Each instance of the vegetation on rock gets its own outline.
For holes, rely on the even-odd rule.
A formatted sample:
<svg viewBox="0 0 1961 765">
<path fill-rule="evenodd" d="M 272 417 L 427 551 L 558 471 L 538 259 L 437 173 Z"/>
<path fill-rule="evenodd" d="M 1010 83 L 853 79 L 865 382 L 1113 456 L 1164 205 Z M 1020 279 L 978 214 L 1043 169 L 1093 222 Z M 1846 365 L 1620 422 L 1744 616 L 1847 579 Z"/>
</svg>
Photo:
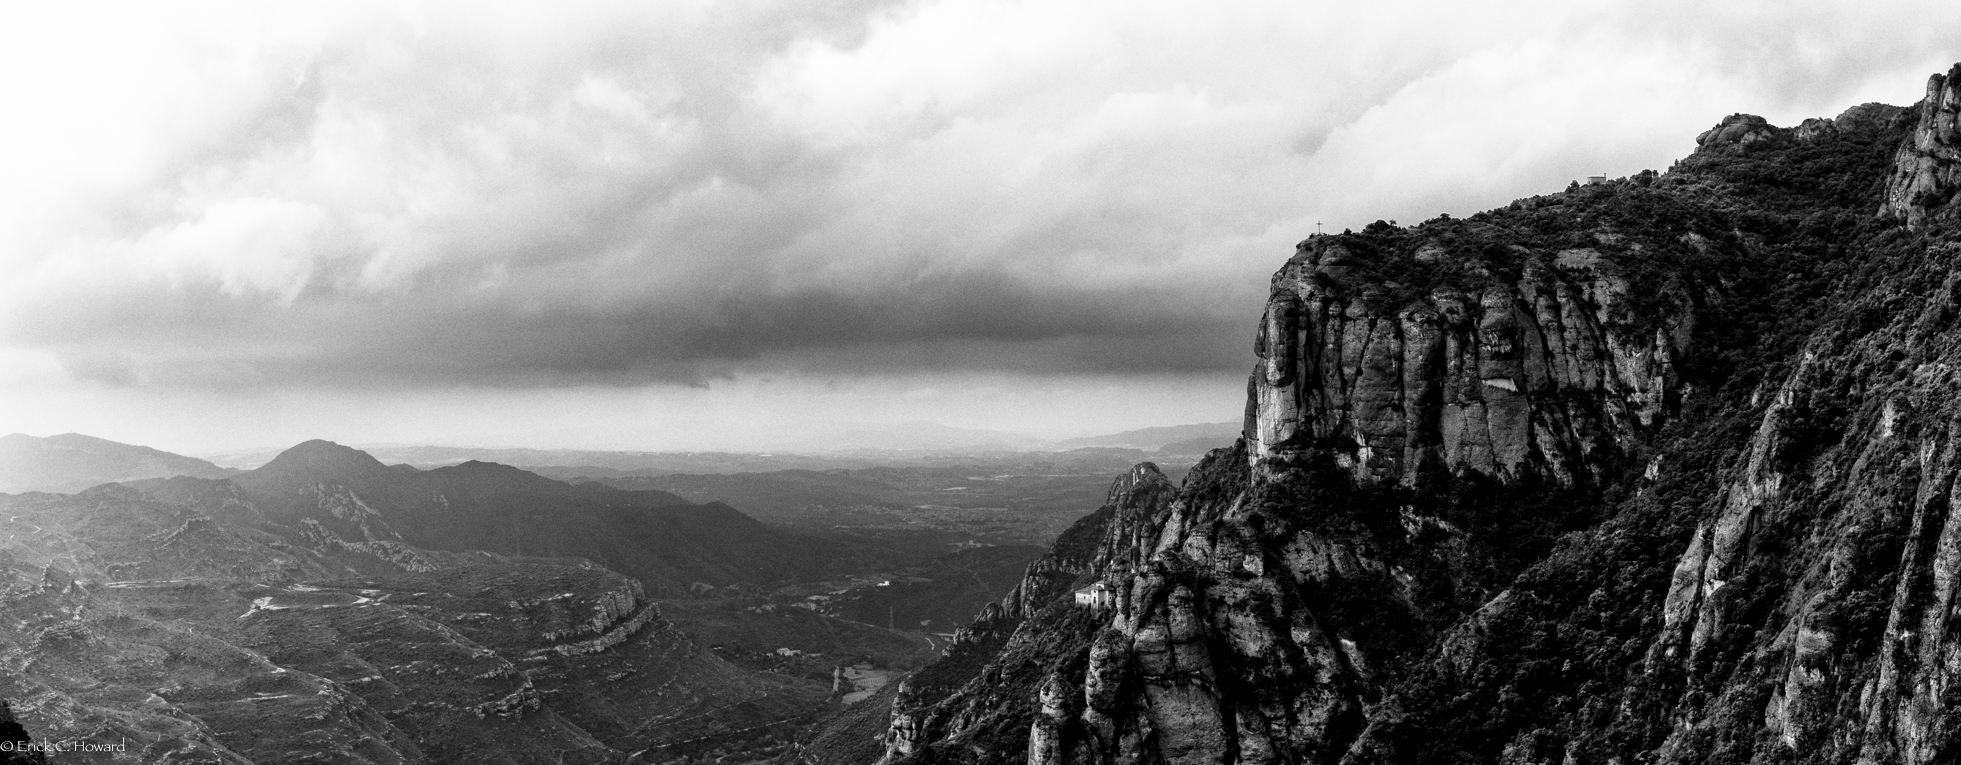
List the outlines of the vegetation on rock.
<svg viewBox="0 0 1961 765">
<path fill-rule="evenodd" d="M 972 644 L 916 676 L 915 692 L 897 694 L 885 761 L 929 763 L 1935 763 L 1961 758 L 1950 688 L 1961 682 L 1961 638 L 1950 631 L 1961 552 L 1961 517 L 1949 513 L 1961 469 L 1961 275 L 1955 214 L 1957 70 L 1930 82 L 1928 101 L 1912 110 L 1869 104 L 1788 130 L 1737 114 L 1699 138 L 1697 152 L 1668 170 L 1530 198 L 1475 215 L 1310 238 L 1280 271 L 1260 330 L 1244 440 L 1209 457 L 1138 526 L 1119 523 L 1121 502 L 1097 512 L 1108 550 L 1072 581 L 1106 580 L 1120 595 L 1111 610 L 1079 608 L 1034 569 L 1007 621 L 999 608 L 975 624 Z"/>
</svg>

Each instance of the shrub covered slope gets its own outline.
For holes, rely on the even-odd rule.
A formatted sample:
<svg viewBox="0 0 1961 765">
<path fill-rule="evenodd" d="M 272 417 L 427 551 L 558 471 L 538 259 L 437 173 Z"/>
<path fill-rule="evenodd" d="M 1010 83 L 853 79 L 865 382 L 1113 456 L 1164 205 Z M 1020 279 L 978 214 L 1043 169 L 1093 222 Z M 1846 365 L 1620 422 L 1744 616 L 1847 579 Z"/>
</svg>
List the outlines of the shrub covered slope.
<svg viewBox="0 0 1961 765">
<path fill-rule="evenodd" d="M 1949 514 L 1961 469 L 1961 237 L 1953 195 L 1961 184 L 1960 67 L 1931 81 L 1926 102 L 1907 108 L 1868 104 L 1788 129 L 1736 114 L 1698 138 L 1698 150 L 1669 169 L 1522 200 L 1476 215 L 1309 238 L 1279 271 L 1258 329 L 1243 439 L 1207 458 L 1177 489 L 1143 466 L 1118 481 L 1109 504 L 1070 534 L 1008 600 L 984 613 L 945 658 L 897 692 L 882 755 L 887 763 L 1935 763 L 1961 759 L 1954 723 L 1961 640 L 1950 628 L 1961 583 L 1961 515 Z M 1069 591 L 1100 580 L 1116 593 L 1107 606 L 1077 605 Z M 821 739 L 800 756 L 827 762 Z"/>
</svg>

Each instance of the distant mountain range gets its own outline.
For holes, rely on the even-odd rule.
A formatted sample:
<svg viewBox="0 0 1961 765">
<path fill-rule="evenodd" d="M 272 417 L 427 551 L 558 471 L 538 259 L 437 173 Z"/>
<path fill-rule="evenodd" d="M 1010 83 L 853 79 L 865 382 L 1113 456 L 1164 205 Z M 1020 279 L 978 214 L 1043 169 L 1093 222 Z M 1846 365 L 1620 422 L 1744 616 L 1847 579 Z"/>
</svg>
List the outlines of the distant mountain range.
<svg viewBox="0 0 1961 765">
<path fill-rule="evenodd" d="M 1242 426 L 1241 422 L 1218 422 L 1146 428 L 1099 436 L 1063 440 L 1052 444 L 1054 449 L 1070 449 L 1090 447 L 1113 447 L 1182 453 L 1190 450 L 1200 454 L 1210 449 L 1228 446 L 1239 436 Z"/>
<path fill-rule="evenodd" d="M 899 660 L 920 641 L 873 625 L 944 629 L 960 622 L 1014 579 L 1033 548 L 979 545 L 941 559 L 947 537 L 1020 539 L 1018 522 L 1043 539 L 1046 517 L 1072 515 L 1079 482 L 1149 452 L 1118 445 L 1191 435 L 1175 427 L 1078 441 L 1067 451 L 1001 453 L 997 464 L 944 454 L 915 456 L 913 469 L 867 467 L 902 451 L 863 457 L 817 457 L 855 470 L 654 477 L 616 484 L 564 482 L 513 466 L 472 459 L 421 468 L 327 441 L 305 441 L 245 471 L 149 448 L 78 435 L 0 438 L 1 503 L 0 602 L 18 628 L 0 627 L 0 653 L 28 659 L 18 676 L 0 678 L 0 697 L 40 699 L 24 718 L 40 738 L 133 742 L 149 751 L 186 751 L 227 761 L 284 761 L 323 752 L 357 762 L 476 762 L 501 752 L 516 761 L 544 761 L 570 751 L 583 761 L 622 761 L 631 751 L 689 758 L 724 748 L 767 750 L 823 710 L 831 662 L 877 655 Z M 622 470 L 656 457 L 678 466 L 755 467 L 786 456 L 712 454 L 676 455 L 521 450 L 521 456 L 609 459 Z M 791 519 L 823 504 L 822 522 L 788 530 L 703 498 L 729 496 Z M 787 607 L 786 584 L 840 599 L 826 611 Z M 838 596 L 839 582 L 868 571 L 902 572 L 887 585 Z M 782 645 L 835 658 L 784 658 Z"/>
<path fill-rule="evenodd" d="M 696 586 L 758 585 L 835 568 L 846 551 L 769 526 L 720 503 L 697 504 L 670 492 L 637 487 L 631 491 L 592 483 L 574 485 L 501 464 L 473 460 L 426 470 L 404 464 L 388 465 L 363 451 L 325 441 L 302 442 L 249 472 L 219 467 L 207 461 L 77 434 L 39 438 L 17 434 L 0 438 L 0 485 L 11 493 L 35 491 L 66 493 L 119 482 L 151 498 L 199 506 L 221 521 L 282 536 L 331 536 L 353 544 L 404 545 L 444 551 L 482 550 L 510 555 L 582 557 L 640 579 L 654 594 L 681 594 Z"/>
<path fill-rule="evenodd" d="M 819 541 L 769 527 L 723 504 L 696 504 L 666 491 L 617 489 L 597 484 L 572 485 L 502 464 L 473 461 L 424 471 L 407 465 L 388 466 L 363 451 L 318 439 L 294 446 L 263 466 L 225 480 L 179 477 L 127 483 L 150 497 L 197 505 L 226 525 L 257 528 L 279 536 L 330 537 L 358 545 L 404 545 L 442 551 L 480 550 L 509 555 L 585 558 L 639 579 L 655 595 L 677 595 L 697 586 L 761 585 L 826 569 L 838 553 Z M 223 500 L 233 494 L 245 498 L 243 503 Z"/>
<path fill-rule="evenodd" d="M 914 422 L 896 425 L 869 425 L 845 429 L 821 439 L 802 442 L 771 452 L 702 452 L 509 448 L 426 445 L 367 445 L 359 447 L 384 462 L 405 463 L 426 468 L 477 460 L 512 465 L 553 475 L 598 477 L 634 475 L 755 473 L 788 470 L 851 470 L 945 460 L 949 456 L 1026 452 L 1057 452 L 1088 448 L 1126 448 L 1166 455 L 1195 456 L 1233 443 L 1242 425 L 1235 421 L 1146 428 L 1102 435 L 1055 440 L 1011 432 L 950 427 L 931 423 Z M 263 464 L 281 451 L 267 447 L 206 455 L 214 463 L 233 468 L 250 468 Z"/>
<path fill-rule="evenodd" d="M 353 762 L 376 763 L 625 762 L 636 752 L 665 761 L 693 759 L 710 750 L 770 746 L 824 707 L 827 682 L 737 667 L 704 648 L 663 615 L 656 597 L 714 586 L 768 584 L 806 564 L 828 565 L 832 550 L 818 540 L 774 530 L 722 505 L 693 505 L 667 493 L 564 484 L 502 465 L 475 462 L 429 471 L 383 464 L 363 452 L 318 440 L 291 448 L 257 470 L 227 478 L 154 477 L 72 493 L 0 494 L 0 657 L 7 657 L 0 689 L 38 740 L 125 746 L 141 762 Z"/>
<path fill-rule="evenodd" d="M 146 447 L 126 444 L 74 433 L 51 436 L 45 438 L 16 433 L 0 437 L 0 493 L 15 493 L 28 491 L 75 492 L 103 483 L 180 476 L 203 478 L 221 478 L 240 472 L 207 461 Z"/>
</svg>

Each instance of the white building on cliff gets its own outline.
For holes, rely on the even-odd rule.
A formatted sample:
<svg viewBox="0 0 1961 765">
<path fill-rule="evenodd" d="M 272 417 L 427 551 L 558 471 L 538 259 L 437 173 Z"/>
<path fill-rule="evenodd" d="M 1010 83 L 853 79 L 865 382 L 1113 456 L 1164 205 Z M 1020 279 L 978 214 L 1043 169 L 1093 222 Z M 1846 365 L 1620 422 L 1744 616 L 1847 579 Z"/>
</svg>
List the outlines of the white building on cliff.
<svg viewBox="0 0 1961 765">
<path fill-rule="evenodd" d="M 1103 582 L 1099 581 L 1074 591 L 1073 596 L 1075 605 L 1099 609 L 1113 607 L 1115 594 L 1113 590 Z"/>
</svg>

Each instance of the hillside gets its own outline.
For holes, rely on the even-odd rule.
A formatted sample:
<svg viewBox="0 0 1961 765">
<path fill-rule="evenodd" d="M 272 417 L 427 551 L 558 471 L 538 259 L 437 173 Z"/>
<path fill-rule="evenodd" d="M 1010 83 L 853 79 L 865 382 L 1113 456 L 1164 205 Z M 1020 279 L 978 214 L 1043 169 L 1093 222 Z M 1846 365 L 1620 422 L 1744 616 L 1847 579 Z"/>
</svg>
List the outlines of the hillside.
<svg viewBox="0 0 1961 765">
<path fill-rule="evenodd" d="M 74 495 L 35 494 L 0 497 L 0 513 L 11 519 L 0 554 L 0 644 L 0 696 L 36 740 L 127 747 L 120 751 L 58 755 L 55 761 L 267 763 L 271 762 L 436 763 L 620 762 L 636 751 L 669 759 L 727 750 L 766 751 L 824 706 L 825 685 L 744 670 L 715 657 L 674 626 L 636 581 L 581 561 L 438 551 L 398 542 L 349 540 L 311 526 L 287 535 L 227 520 L 259 512 L 250 496 L 221 481 L 218 490 L 200 500 L 160 501 L 115 484 Z"/>
<path fill-rule="evenodd" d="M 592 763 L 687 759 L 748 761 L 773 755 L 816 716 L 838 707 L 831 674 L 841 665 L 912 665 L 932 649 L 928 639 L 794 607 L 799 597 L 773 592 L 791 585 L 824 587 L 887 551 L 769 527 L 723 505 L 694 505 L 672 494 L 563 483 L 506 466 L 472 462 L 426 471 L 384 464 L 362 451 L 312 440 L 229 480 L 176 477 L 99 486 L 80 493 L 0 495 L 0 614 L 0 691 L 34 739 L 132 745 L 100 762 Z"/>
<path fill-rule="evenodd" d="M 718 588 L 740 585 L 757 586 L 830 572 L 840 567 L 840 553 L 830 542 L 769 527 L 722 504 L 697 505 L 665 491 L 621 490 L 595 484 L 572 485 L 503 465 L 475 461 L 424 471 L 404 466 L 388 467 L 362 451 L 324 441 L 311 441 L 293 447 L 266 464 L 229 481 L 253 501 L 254 515 L 247 517 L 233 512 L 228 517 L 282 534 L 311 529 L 354 542 L 400 543 L 447 551 L 483 550 L 511 555 L 580 557 L 639 579 L 653 593 L 663 596 L 684 595 L 699 585 Z M 191 480 L 142 485 L 143 489 L 161 496 L 185 496 L 208 489 Z"/>
<path fill-rule="evenodd" d="M 42 438 L 16 433 L 0 437 L 0 494 L 34 491 L 73 493 L 102 483 L 182 476 L 205 478 L 221 478 L 237 472 L 202 460 L 141 446 L 130 445 L 74 433 L 63 434 Z"/>
<path fill-rule="evenodd" d="M 1960 65 L 1955 66 L 1912 108 L 1867 104 L 1787 129 L 1735 114 L 1698 138 L 1698 150 L 1669 169 L 1525 199 L 1477 215 L 1308 238 L 1278 272 L 1257 336 L 1242 439 L 1209 455 L 1177 488 L 1147 465 L 1119 479 L 1107 504 L 1034 565 L 1019 590 L 965 629 L 944 660 L 912 676 L 895 695 L 881 762 L 934 763 L 1937 763 L 1961 760 L 1953 692 L 1961 675 L 1952 620 L 1961 517 L 1952 514 L 1961 395 L 1961 232 Z M 820 731 L 796 760 L 843 763 L 849 742 L 829 748 L 856 719 Z M 1069 590 L 1100 580 L 1112 591 L 1105 603 L 1078 606 Z"/>
</svg>

